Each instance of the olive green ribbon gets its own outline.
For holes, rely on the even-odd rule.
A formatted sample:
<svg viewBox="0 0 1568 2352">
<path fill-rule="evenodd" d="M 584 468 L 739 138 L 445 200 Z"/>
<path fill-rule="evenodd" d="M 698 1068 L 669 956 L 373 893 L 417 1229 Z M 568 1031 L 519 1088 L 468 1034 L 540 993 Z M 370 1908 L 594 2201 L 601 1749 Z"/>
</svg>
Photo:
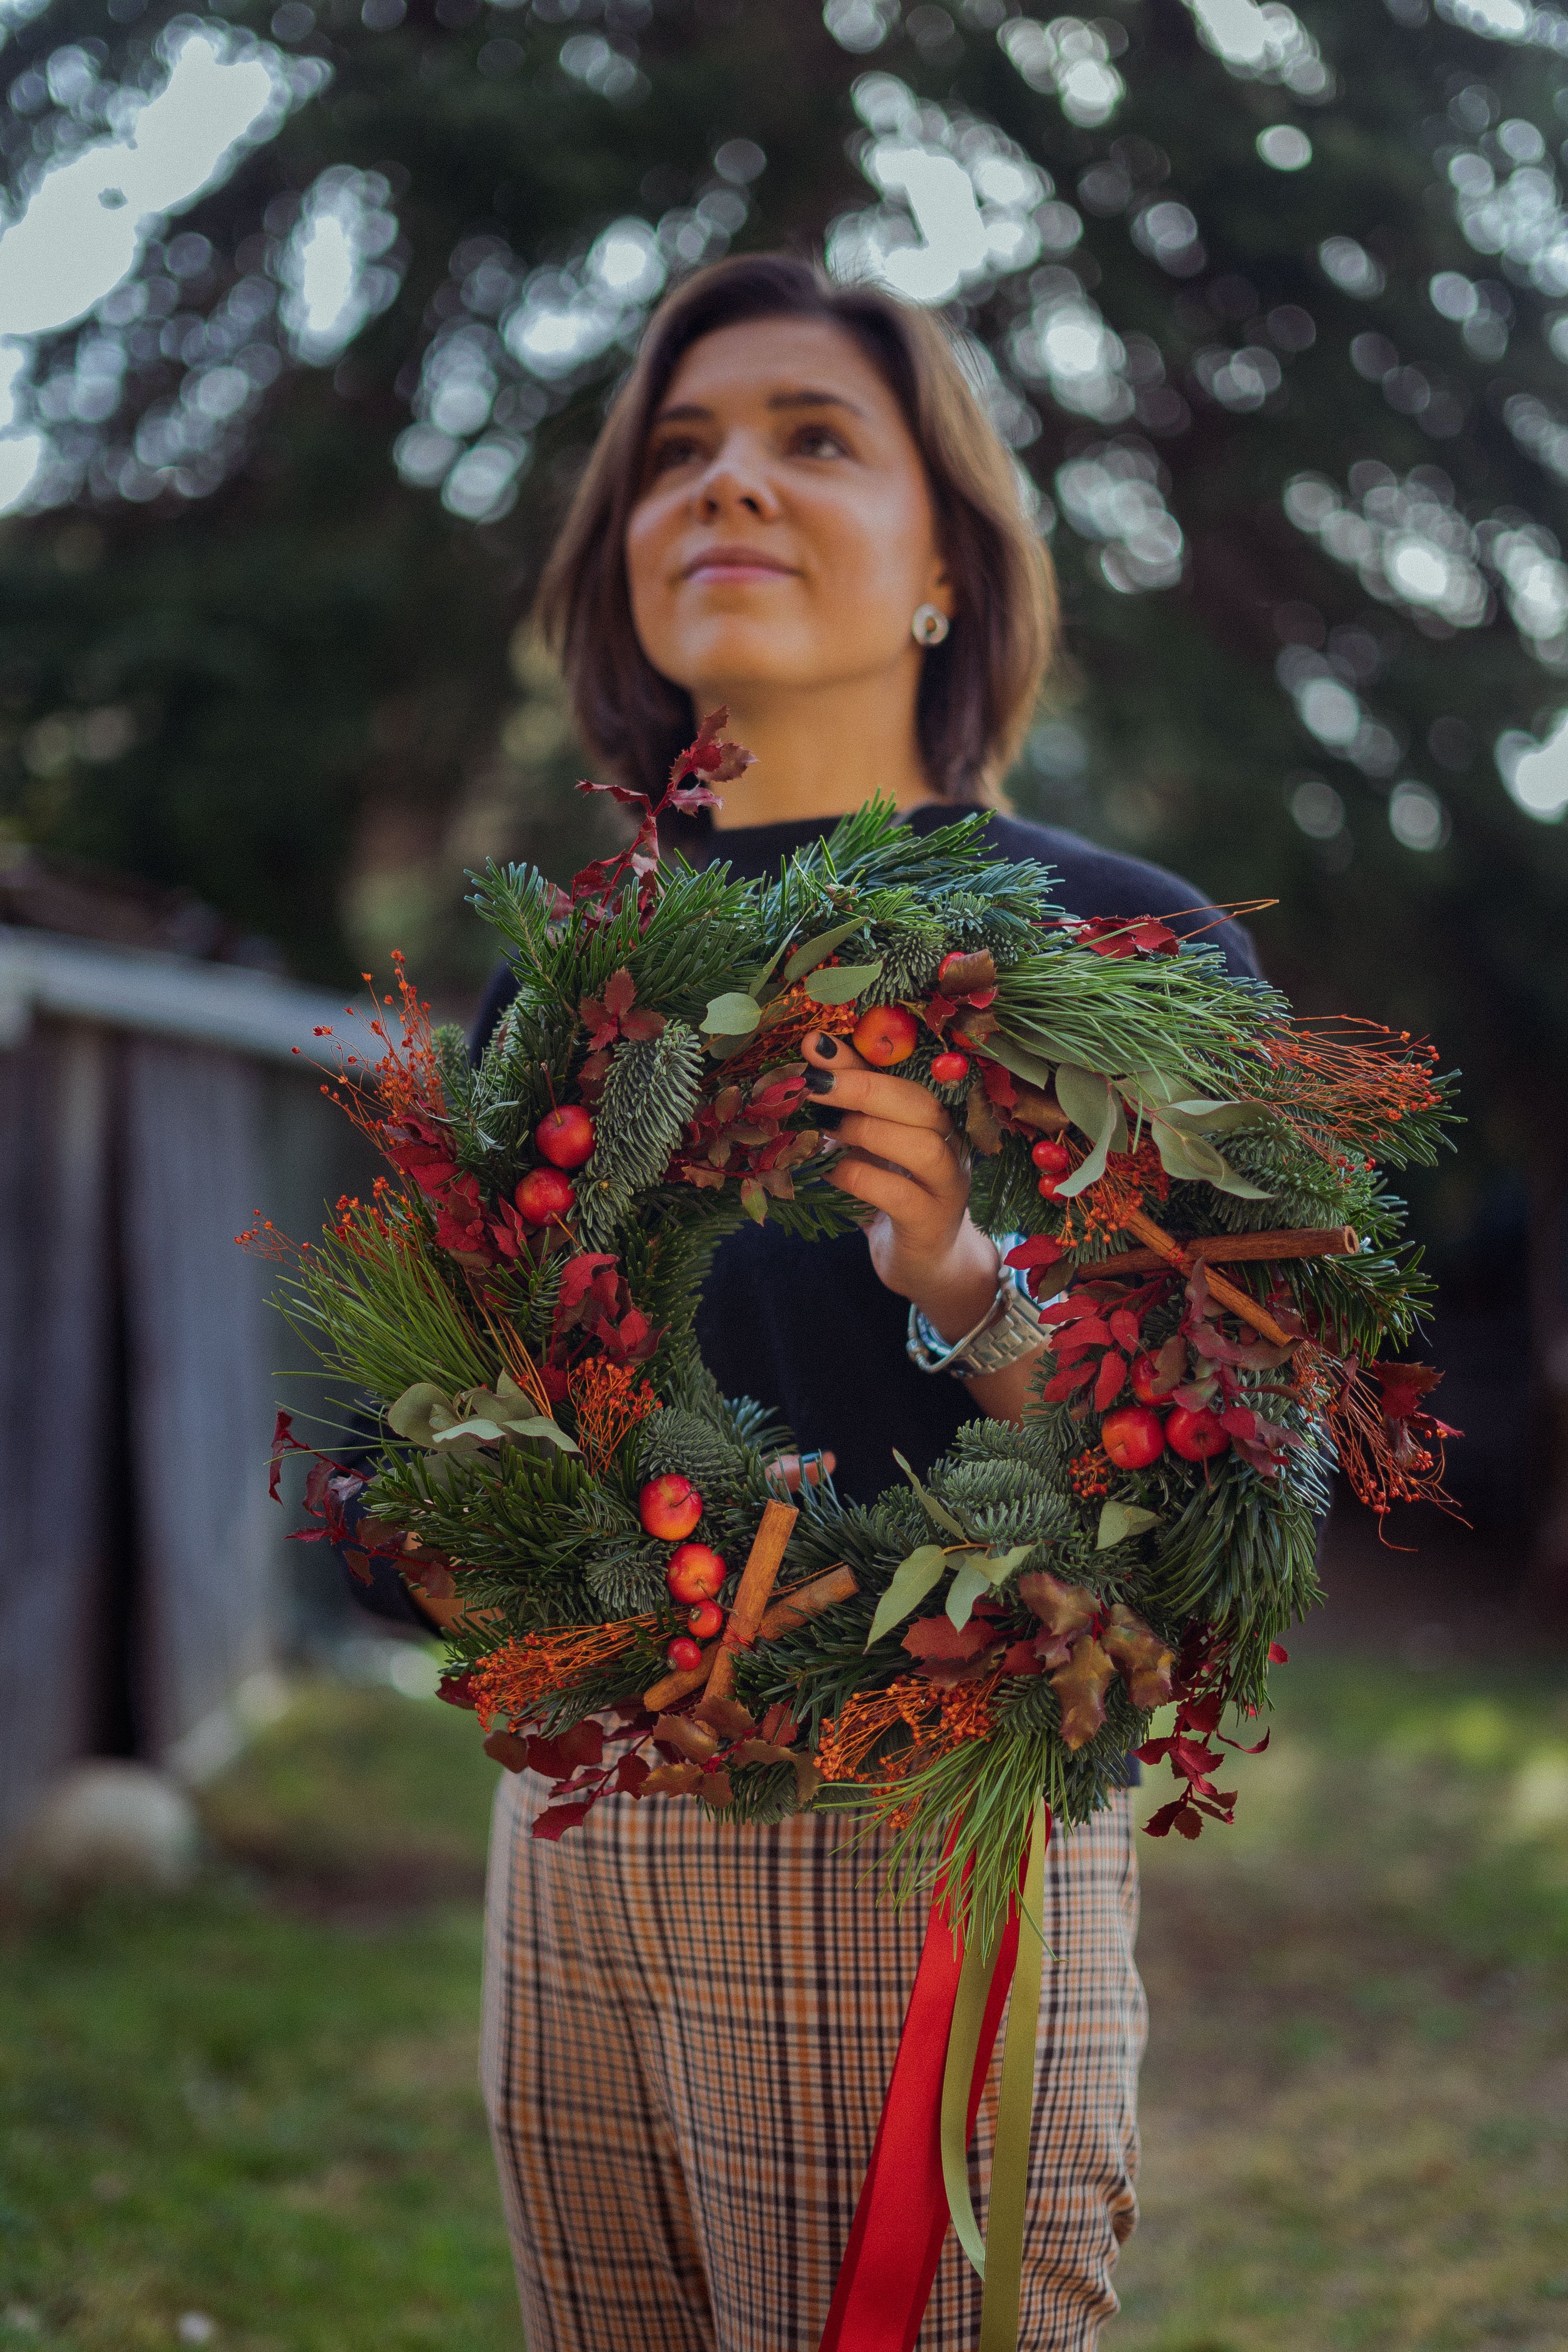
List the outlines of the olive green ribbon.
<svg viewBox="0 0 1568 2352">
<path fill-rule="evenodd" d="M 1043 1958 L 1043 1872 L 1051 1821 L 1043 1802 L 1036 1808 L 1019 1903 L 1017 1946 L 1003 2055 L 991 2178 L 988 2234 L 983 2242 L 975 2218 L 969 2183 L 967 2156 L 969 2103 L 982 2024 L 1003 1940 L 966 1948 L 952 2015 L 941 2109 L 941 2154 L 950 2213 L 963 2251 L 984 2283 L 978 2352 L 1016 2352 L 1020 2313 L 1022 2256 L 1028 2189 L 1028 2161 Z"/>
</svg>

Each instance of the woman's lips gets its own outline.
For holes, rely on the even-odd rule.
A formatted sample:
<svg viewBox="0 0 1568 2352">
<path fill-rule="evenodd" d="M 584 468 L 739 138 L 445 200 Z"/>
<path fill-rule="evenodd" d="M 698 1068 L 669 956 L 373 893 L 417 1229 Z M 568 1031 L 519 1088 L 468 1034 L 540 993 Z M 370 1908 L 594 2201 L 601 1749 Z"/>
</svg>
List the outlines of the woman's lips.
<svg viewBox="0 0 1568 2352">
<path fill-rule="evenodd" d="M 721 583 L 766 579 L 779 579 L 793 576 L 793 568 L 768 557 L 738 549 L 713 551 L 700 557 L 688 567 L 683 575 L 688 580 Z"/>
</svg>

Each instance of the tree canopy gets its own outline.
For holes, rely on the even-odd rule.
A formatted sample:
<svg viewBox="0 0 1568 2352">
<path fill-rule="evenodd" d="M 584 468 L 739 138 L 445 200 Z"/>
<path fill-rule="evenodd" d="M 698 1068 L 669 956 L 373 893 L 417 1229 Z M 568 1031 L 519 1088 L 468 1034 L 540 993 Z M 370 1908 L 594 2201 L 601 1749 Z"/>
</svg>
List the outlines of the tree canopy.
<svg viewBox="0 0 1568 2352">
<path fill-rule="evenodd" d="M 675 276 L 726 250 L 797 244 L 945 310 L 1036 495 L 1064 583 L 1068 649 L 1011 791 L 1021 807 L 1191 873 L 1216 898 L 1279 898 L 1259 928 L 1265 956 L 1302 1003 L 1358 1009 L 1439 1037 L 1474 1123 L 1445 1212 L 1462 1231 L 1498 1169 L 1534 1171 L 1539 1269 L 1563 1249 L 1564 879 L 1568 879 L 1568 224 L 1556 154 L 1568 113 L 1568 14 L 1528 0 L 1110 1 L 1091 20 L 988 0 L 829 0 L 824 10 L 752 0 L 291 0 L 180 14 L 160 0 L 10 0 L 0 307 L 17 413 L 0 456 L 37 460 L 0 536 L 0 822 L 14 837 L 185 886 L 281 943 L 299 971 L 336 976 L 395 940 L 452 982 L 471 980 L 472 930 L 453 921 L 464 866 L 519 848 L 563 865 L 585 838 L 559 694 L 520 626 L 550 534 L 649 306 Z M 253 74 L 257 109 L 198 185 L 124 227 L 126 266 L 68 318 L 7 268 L 7 249 L 75 171 L 112 221 L 134 211 L 137 127 L 179 78 L 222 68 Z M 1537 1316 L 1543 1362 L 1567 1314 L 1559 1286 Z"/>
</svg>

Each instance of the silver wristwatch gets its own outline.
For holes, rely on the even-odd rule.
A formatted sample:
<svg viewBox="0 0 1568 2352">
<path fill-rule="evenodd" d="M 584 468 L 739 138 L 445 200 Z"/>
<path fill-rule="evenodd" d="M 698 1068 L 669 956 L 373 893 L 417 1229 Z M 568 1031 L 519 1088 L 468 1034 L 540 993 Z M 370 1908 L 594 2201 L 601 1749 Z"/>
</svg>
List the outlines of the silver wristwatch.
<svg viewBox="0 0 1568 2352">
<path fill-rule="evenodd" d="M 1040 1349 L 1047 1334 L 1041 1308 L 1028 1296 L 1025 1270 L 1007 1267 L 1005 1258 L 1026 1236 L 1016 1234 L 994 1237 L 1002 1257 L 996 1295 L 974 1328 L 950 1344 L 943 1340 L 926 1317 L 911 1304 L 908 1321 L 907 1353 L 919 1369 L 927 1373 L 947 1371 L 959 1378 L 971 1378 L 1001 1370 Z"/>
</svg>

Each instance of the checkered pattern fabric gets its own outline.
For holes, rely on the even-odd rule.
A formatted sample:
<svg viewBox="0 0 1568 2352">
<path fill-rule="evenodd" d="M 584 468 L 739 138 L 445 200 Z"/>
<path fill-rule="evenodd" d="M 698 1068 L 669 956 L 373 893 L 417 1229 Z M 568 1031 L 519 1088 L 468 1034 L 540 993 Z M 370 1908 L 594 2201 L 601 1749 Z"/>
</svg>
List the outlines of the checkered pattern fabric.
<svg viewBox="0 0 1568 2352">
<path fill-rule="evenodd" d="M 557 1844 L 528 1834 L 547 1785 L 533 1774 L 502 1776 L 493 1823 L 488 1917 L 482 2071 L 531 2352 L 815 2352 L 868 2162 L 924 1933 L 924 1914 L 878 1904 L 879 1846 L 849 1847 L 844 1824 L 806 1814 L 770 1829 L 726 1826 L 689 1801 L 610 1800 Z M 1135 2218 L 1135 2086 L 1146 2019 L 1133 1954 L 1138 1891 L 1125 1795 L 1082 1831 L 1052 1839 L 1046 1867 L 1047 1967 L 1039 2030 L 1021 2344 L 1034 2352 L 1089 2352 L 1116 2305 L 1110 2274 Z M 950 2231 L 918 2352 L 970 2352 L 978 2334 L 980 2285 Z M 971 2162 L 982 2226 L 996 2089 L 994 2063 Z"/>
</svg>

